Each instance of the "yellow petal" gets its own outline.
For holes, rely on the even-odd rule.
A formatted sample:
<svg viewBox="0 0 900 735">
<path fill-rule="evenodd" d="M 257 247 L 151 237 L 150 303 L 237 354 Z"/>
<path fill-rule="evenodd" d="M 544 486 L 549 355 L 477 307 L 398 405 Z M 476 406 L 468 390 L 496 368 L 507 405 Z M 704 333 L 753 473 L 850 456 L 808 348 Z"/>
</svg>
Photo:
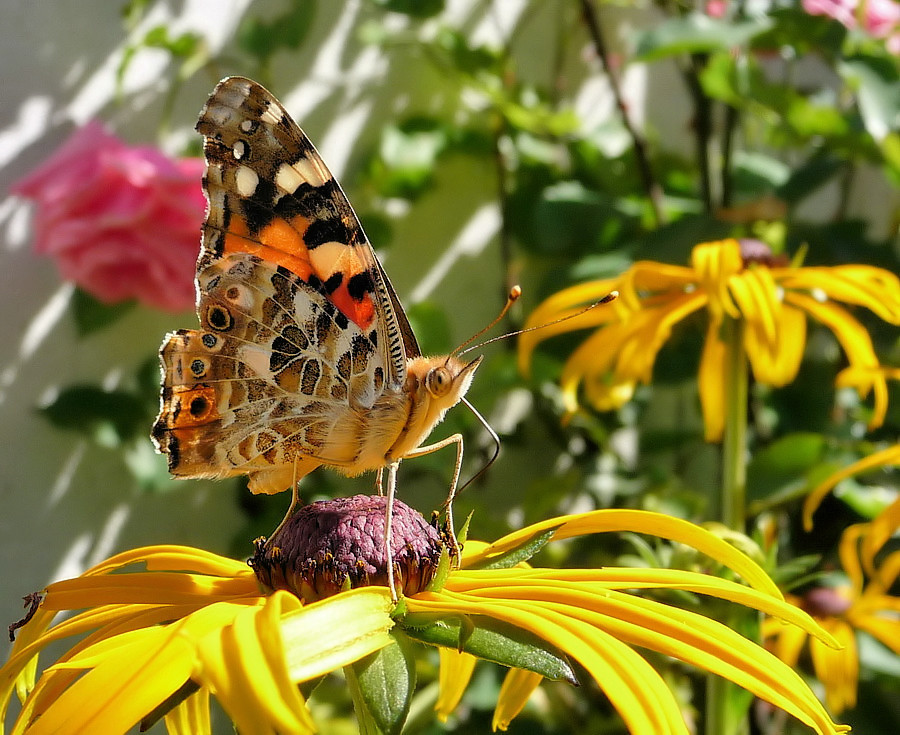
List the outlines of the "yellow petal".
<svg viewBox="0 0 900 735">
<path fill-rule="evenodd" d="M 280 621 L 283 610 L 297 609 L 300 602 L 287 593 L 277 592 L 263 605 L 241 611 L 231 624 L 213 631 L 200 640 L 197 651 L 201 664 L 193 674 L 198 683 L 211 689 L 242 735 L 267 735 L 277 733 L 313 733 L 315 729 L 302 697 L 290 677 L 280 632 Z M 318 631 L 310 631 L 311 639 Z"/>
<path fill-rule="evenodd" d="M 488 565 L 492 557 L 497 557 L 548 531 L 553 531 L 553 539 L 558 540 L 586 534 L 629 531 L 651 535 L 682 543 L 704 553 L 741 575 L 751 586 L 779 599 L 783 597 L 777 586 L 755 562 L 731 545 L 693 523 L 662 514 L 648 511 L 607 509 L 549 519 L 508 534 L 475 554 L 463 557 L 463 566 Z"/>
<path fill-rule="evenodd" d="M 717 442 L 721 440 L 724 429 L 726 357 L 725 345 L 719 335 L 721 324 L 711 320 L 708 328 L 699 370 L 699 392 L 704 423 L 704 437 L 707 442 Z"/>
<path fill-rule="evenodd" d="M 445 722 L 449 716 L 457 707 L 462 696 L 470 681 L 477 660 L 475 656 L 443 647 L 438 647 L 440 663 L 439 678 L 439 695 L 435 707 L 436 715 L 441 722 Z"/>
<path fill-rule="evenodd" d="M 643 301 L 665 293 L 666 299 L 696 288 L 698 282 L 697 275 L 691 268 L 652 261 L 640 261 L 635 263 L 622 277 L 617 285 L 620 292 L 620 297 L 625 305 L 633 311 L 641 310 Z"/>
<path fill-rule="evenodd" d="M 884 375 L 877 370 L 880 366 L 872 344 L 871 338 L 865 328 L 844 309 L 833 302 L 821 303 L 810 297 L 796 293 L 785 293 L 785 300 L 804 310 L 811 316 L 831 329 L 845 353 L 852 367 L 865 369 L 870 368 L 876 369 L 874 373 L 869 372 L 870 376 L 864 385 L 855 386 L 862 396 L 872 387 L 875 389 L 875 404 L 872 419 L 868 427 L 875 428 L 883 423 L 887 408 L 887 387 Z"/>
<path fill-rule="evenodd" d="M 626 323 L 609 325 L 597 331 L 577 348 L 566 362 L 560 379 L 565 406 L 568 413 L 574 413 L 578 407 L 578 387 L 584 381 L 586 392 L 586 397 L 594 408 L 601 411 L 614 410 L 629 400 L 633 392 L 635 379 L 627 375 L 615 375 L 612 368 L 614 361 L 623 341 L 629 337 L 630 325 Z"/>
<path fill-rule="evenodd" d="M 131 564 L 145 563 L 148 570 L 184 571 L 227 578 L 253 576 L 253 572 L 246 563 L 225 557 L 198 548 L 173 545 L 158 545 L 132 549 L 113 556 L 86 571 L 82 576 L 92 576 L 109 573 Z"/>
<path fill-rule="evenodd" d="M 529 598 L 534 593 L 521 591 L 530 586 L 539 585 L 544 600 L 557 601 L 556 590 L 563 599 L 574 588 L 602 596 L 604 590 L 678 589 L 721 599 L 755 609 L 789 622 L 803 632 L 819 638 L 827 645 L 838 647 L 839 643 L 810 616 L 796 605 L 735 582 L 710 575 L 681 570 L 625 568 L 608 567 L 600 569 L 549 569 L 514 567 L 507 569 L 457 570 L 445 585 L 448 592 L 469 593 L 492 597 L 505 595 L 515 598 Z"/>
<path fill-rule="evenodd" d="M 167 731 L 170 735 L 211 735 L 211 729 L 209 703 L 209 690 L 202 688 L 172 710 L 164 718 Z"/>
<path fill-rule="evenodd" d="M 812 529 L 812 517 L 822 500 L 838 483 L 847 478 L 877 467 L 900 464 L 900 444 L 896 444 L 860 460 L 831 475 L 812 490 L 803 503 L 803 522 L 806 532 Z M 885 517 L 885 521 L 872 530 L 869 535 L 872 540 L 868 541 L 866 557 L 870 559 L 896 528 L 895 521 L 900 524 L 900 518 L 894 514 L 900 514 L 900 499 L 892 507 L 890 514 Z"/>
<path fill-rule="evenodd" d="M 768 343 L 760 339 L 759 329 L 752 325 L 745 332 L 745 345 L 754 376 L 759 383 L 777 387 L 786 385 L 795 379 L 799 370 L 806 344 L 806 317 L 803 312 L 789 305 L 784 305 L 779 314 L 779 321 L 774 342 Z"/>
<path fill-rule="evenodd" d="M 48 587 L 44 604 L 47 609 L 70 610 L 112 604 L 118 605 L 137 604 L 168 605 L 191 604 L 205 605 L 217 601 L 231 600 L 242 597 L 250 599 L 259 597 L 259 589 L 254 579 L 227 579 L 203 575 L 169 572 L 140 572 L 98 576 L 79 577 L 54 583 Z"/>
<path fill-rule="evenodd" d="M 194 651 L 188 641 L 171 631 L 152 629 L 131 640 L 132 644 L 109 652 L 94 668 L 88 671 L 58 696 L 39 717 L 28 731 L 34 734 L 65 732 L 94 733 L 124 732 L 166 699 L 188 680 L 194 665 Z"/>
<path fill-rule="evenodd" d="M 394 625 L 389 615 L 393 607 L 389 591 L 384 587 L 362 587 L 306 606 L 286 616 L 282 623 L 282 634 L 291 676 L 294 681 L 309 680 L 340 668 L 389 644 L 392 640 L 388 632 Z"/>
<path fill-rule="evenodd" d="M 843 648 L 837 650 L 824 646 L 814 639 L 809 643 L 814 672 L 824 686 L 826 703 L 830 711 L 836 715 L 856 705 L 859 665 L 855 634 L 845 621 L 834 618 L 830 618 L 822 622 L 830 628 L 832 633 L 842 641 Z"/>
<path fill-rule="evenodd" d="M 809 637 L 805 630 L 775 618 L 766 618 L 763 623 L 762 630 L 763 641 L 767 641 L 767 647 L 771 647 L 775 655 L 789 666 L 796 668 L 804 645 Z"/>
<path fill-rule="evenodd" d="M 708 303 L 706 295 L 701 293 L 678 294 L 657 308 L 646 308 L 633 314 L 627 322 L 628 331 L 616 355 L 616 375 L 627 376 L 646 383 L 650 383 L 653 367 L 657 354 L 670 335 L 673 326 Z"/>
<path fill-rule="evenodd" d="M 729 279 L 743 270 L 743 261 L 741 256 L 739 243 L 734 239 L 699 244 L 692 249 L 691 261 L 702 291 L 708 295 L 710 315 L 714 321 L 719 321 L 726 315 L 735 318 L 740 318 L 740 312 L 734 303 L 728 288 Z"/>
<path fill-rule="evenodd" d="M 622 717 L 631 732 L 664 735 L 671 733 L 688 734 L 677 705 L 665 683 L 646 661 L 630 648 L 603 631 L 552 609 L 542 610 L 513 604 L 508 601 L 496 603 L 450 595 L 442 592 L 417 595 L 407 599 L 410 612 L 453 611 L 469 614 L 484 614 L 516 625 L 549 641 L 581 663 L 590 673 Z"/>
<path fill-rule="evenodd" d="M 542 676 L 533 672 L 516 668 L 511 668 L 505 677 L 498 696 L 498 700 L 493 717 L 492 726 L 494 731 L 506 731 L 510 722 L 521 712 L 531 695 L 543 680 Z"/>
<path fill-rule="evenodd" d="M 838 552 L 842 568 L 850 580 L 854 597 L 862 593 L 864 577 L 858 552 L 860 538 L 868 531 L 868 524 L 855 524 L 848 527 L 843 531 L 838 548 Z"/>
<path fill-rule="evenodd" d="M 757 334 L 757 338 L 761 344 L 773 349 L 778 340 L 777 334 L 781 317 L 781 302 L 778 297 L 778 290 L 768 268 L 760 266 L 749 269 L 731 277 L 728 282 L 729 289 L 744 319 Z"/>
<path fill-rule="evenodd" d="M 869 634 L 878 640 L 900 657 L 900 619 L 890 619 L 876 615 L 861 615 L 853 614 L 851 619 L 853 624 L 856 628 Z"/>
<path fill-rule="evenodd" d="M 534 330 L 521 334 L 518 340 L 518 356 L 520 372 L 524 375 L 529 375 L 530 357 L 537 344 L 553 336 L 572 331 L 599 326 L 616 320 L 615 312 L 603 306 L 592 309 L 579 316 L 586 306 L 603 298 L 616 289 L 618 279 L 605 279 L 576 285 L 556 293 L 544 301 L 529 315 L 524 328 Z"/>
<path fill-rule="evenodd" d="M 809 267 L 779 270 L 776 274 L 779 282 L 787 289 L 812 291 L 820 290 L 826 293 L 830 299 L 850 304 L 864 306 L 884 320 L 895 324 L 900 323 L 900 279 L 894 274 L 884 269 L 862 265 L 842 265 L 831 267 Z"/>
</svg>

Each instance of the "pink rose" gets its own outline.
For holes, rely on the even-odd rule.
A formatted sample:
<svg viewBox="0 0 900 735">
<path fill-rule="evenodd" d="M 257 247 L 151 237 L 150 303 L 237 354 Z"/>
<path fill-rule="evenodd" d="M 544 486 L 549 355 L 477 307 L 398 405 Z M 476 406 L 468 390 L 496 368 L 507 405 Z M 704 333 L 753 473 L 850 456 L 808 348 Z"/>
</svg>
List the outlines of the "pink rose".
<svg viewBox="0 0 900 735">
<path fill-rule="evenodd" d="M 707 0 L 705 10 L 706 14 L 710 17 L 715 18 L 724 18 L 728 8 L 727 0 Z"/>
<path fill-rule="evenodd" d="M 900 4 L 895 0 L 864 0 L 862 24 L 865 31 L 874 38 L 888 39 L 888 48 L 894 53 L 896 49 L 897 33 L 900 23 Z M 802 6 L 807 13 L 814 15 L 826 15 L 835 19 L 850 29 L 857 28 L 860 0 L 802 0 Z"/>
<path fill-rule="evenodd" d="M 857 4 L 857 0 L 802 0 L 802 4 L 804 11 L 812 15 L 825 15 L 837 20 L 845 26 L 853 29 L 856 25 L 855 11 Z"/>
<path fill-rule="evenodd" d="M 37 202 L 34 250 L 54 257 L 64 278 L 73 281 L 102 302 L 112 303 L 134 298 L 147 305 L 175 312 L 193 307 L 195 296 L 193 279 L 206 203 L 200 184 L 205 162 L 197 158 L 171 159 L 152 146 L 130 147 L 108 132 L 101 123 L 93 121 L 76 131 L 52 156 L 12 187 L 12 192 Z"/>
</svg>

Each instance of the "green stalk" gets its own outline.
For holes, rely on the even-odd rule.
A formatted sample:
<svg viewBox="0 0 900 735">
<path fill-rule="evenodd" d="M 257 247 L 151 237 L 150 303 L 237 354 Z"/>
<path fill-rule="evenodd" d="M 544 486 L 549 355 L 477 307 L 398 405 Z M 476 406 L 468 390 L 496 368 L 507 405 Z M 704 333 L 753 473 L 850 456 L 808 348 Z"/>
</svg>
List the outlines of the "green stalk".
<svg viewBox="0 0 900 735">
<path fill-rule="evenodd" d="M 746 441 L 748 394 L 748 362 L 744 344 L 744 320 L 726 318 L 723 325 L 723 337 L 726 345 L 725 376 L 725 426 L 723 443 L 721 521 L 731 529 L 742 533 L 746 533 L 746 464 L 747 450 Z"/>
<path fill-rule="evenodd" d="M 746 466 L 747 450 L 746 441 L 748 394 L 748 362 L 744 344 L 744 321 L 726 317 L 722 327 L 722 337 L 726 347 L 724 391 L 725 389 L 725 424 L 722 451 L 722 478 L 720 508 L 722 522 L 731 529 L 742 533 L 746 532 Z M 748 728 L 746 713 L 751 701 L 747 693 L 732 683 L 713 674 L 707 678 L 706 695 L 706 735 L 746 735 Z M 733 614 L 722 621 L 739 632 L 748 622 Z"/>
</svg>

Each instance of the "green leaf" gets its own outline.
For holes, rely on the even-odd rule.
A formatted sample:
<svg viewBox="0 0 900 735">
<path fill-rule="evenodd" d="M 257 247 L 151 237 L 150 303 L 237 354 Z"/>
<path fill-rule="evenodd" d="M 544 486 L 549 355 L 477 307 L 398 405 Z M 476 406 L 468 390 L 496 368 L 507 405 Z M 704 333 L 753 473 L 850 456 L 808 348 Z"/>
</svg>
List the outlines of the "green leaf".
<svg viewBox="0 0 900 735">
<path fill-rule="evenodd" d="M 375 185 L 383 196 L 413 198 L 431 184 L 438 156 L 446 149 L 448 141 L 445 128 L 439 122 L 426 118 L 412 118 L 400 126 L 392 125 L 384 128 L 379 148 L 379 156 L 373 162 L 370 172 Z"/>
<path fill-rule="evenodd" d="M 762 152 L 740 151 L 735 153 L 734 159 L 735 169 L 735 178 L 742 193 L 750 192 L 760 194 L 773 191 L 787 183 L 791 173 L 789 166 L 780 159 Z"/>
<path fill-rule="evenodd" d="M 844 161 L 830 153 L 825 152 L 814 155 L 792 172 L 787 181 L 777 189 L 776 195 L 787 203 L 798 203 L 827 183 L 846 166 Z"/>
<path fill-rule="evenodd" d="M 370 0 L 374 5 L 384 10 L 403 14 L 418 18 L 426 18 L 431 17 L 443 12 L 445 5 L 444 0 Z"/>
<path fill-rule="evenodd" d="M 358 692 L 369 714 L 384 735 L 396 735 L 400 733 L 406 720 L 416 683 L 415 659 L 411 643 L 405 636 L 391 632 L 395 642 L 363 658 L 349 666 L 355 676 Z"/>
<path fill-rule="evenodd" d="M 144 45 L 151 48 L 158 48 L 166 50 L 175 57 L 184 58 L 195 54 L 202 43 L 202 39 L 199 35 L 192 33 L 183 33 L 177 36 L 170 36 L 168 26 L 160 25 L 149 30 L 143 40 Z"/>
<path fill-rule="evenodd" d="M 79 336 L 83 337 L 113 324 L 134 308 L 136 302 L 132 300 L 115 304 L 108 304 L 97 300 L 91 295 L 77 287 L 73 294 L 71 303 L 76 327 Z"/>
<path fill-rule="evenodd" d="M 789 49 L 794 58 L 816 53 L 829 58 L 839 57 L 847 32 L 846 27 L 829 17 L 808 14 L 801 7 L 769 9 L 768 16 L 772 24 L 770 28 L 754 39 L 753 47 L 764 52 L 769 52 L 774 49 Z"/>
<path fill-rule="evenodd" d="M 807 483 L 805 475 L 821 463 L 826 447 L 825 437 L 816 433 L 793 433 L 775 442 L 755 455 L 749 465 L 747 475 L 748 495 L 754 499 L 765 498 L 788 489 L 805 487 Z"/>
<path fill-rule="evenodd" d="M 900 77 L 896 64 L 887 59 L 861 55 L 845 60 L 838 68 L 841 74 L 851 87 L 856 89 L 861 116 L 866 130 L 876 141 L 883 141 L 889 132 L 897 130 L 900 126 Z"/>
<path fill-rule="evenodd" d="M 147 430 L 150 421 L 144 401 L 133 393 L 122 391 L 107 391 L 99 387 L 84 385 L 77 385 L 63 389 L 52 402 L 39 410 L 53 425 L 60 428 L 74 430 L 90 436 L 103 445 L 118 446 L 123 441 Z"/>
<path fill-rule="evenodd" d="M 493 557 L 487 563 L 466 567 L 472 569 L 503 569 L 510 568 L 521 562 L 529 560 L 549 542 L 557 529 L 555 527 L 533 535 L 518 546 L 503 554 Z"/>
<path fill-rule="evenodd" d="M 785 111 L 786 120 L 796 134 L 803 138 L 824 137 L 837 137 L 845 135 L 850 132 L 849 120 L 843 111 L 839 109 L 833 99 L 817 99 L 795 96 L 789 102 Z"/>
<path fill-rule="evenodd" d="M 487 72 L 495 77 L 500 72 L 501 56 L 498 51 L 483 45 L 479 46 L 470 45 L 470 37 L 456 30 L 444 26 L 437 32 L 434 43 L 437 51 L 446 57 L 446 65 L 456 71 L 476 78 L 481 72 Z"/>
<path fill-rule="evenodd" d="M 461 616 L 456 619 L 444 618 L 438 621 L 426 621 L 417 615 L 410 615 L 398 622 L 409 636 L 429 644 L 455 649 L 504 666 L 524 669 L 538 673 L 550 680 L 567 682 L 577 685 L 577 679 L 565 655 L 549 642 L 525 630 L 496 619 L 479 616 Z"/>
<path fill-rule="evenodd" d="M 278 51 L 282 49 L 297 50 L 302 44 L 312 27 L 318 4 L 315 0 L 294 0 L 287 11 L 266 22 L 257 17 L 248 17 L 241 25 L 237 33 L 237 42 L 245 52 L 264 61 L 268 60 Z"/>
<path fill-rule="evenodd" d="M 550 185 L 543 191 L 531 216 L 532 225 L 531 244 L 534 251 L 540 254 L 572 254 L 596 252 L 598 242 L 607 228 L 621 219 L 611 199 L 605 195 L 587 188 L 578 181 L 563 181 Z"/>
<path fill-rule="evenodd" d="M 446 313 L 442 308 L 430 301 L 423 301 L 411 305 L 407 310 L 407 316 L 420 345 L 423 354 L 429 355 L 445 353 L 454 346 L 453 342 L 451 325 Z"/>
<path fill-rule="evenodd" d="M 693 13 L 685 16 L 670 19 L 639 35 L 636 47 L 636 61 L 651 61 L 685 53 L 701 53 L 721 50 L 726 51 L 737 46 L 743 46 L 756 36 L 772 28 L 772 21 L 766 18 L 736 22 L 714 19 L 703 13 Z"/>
</svg>

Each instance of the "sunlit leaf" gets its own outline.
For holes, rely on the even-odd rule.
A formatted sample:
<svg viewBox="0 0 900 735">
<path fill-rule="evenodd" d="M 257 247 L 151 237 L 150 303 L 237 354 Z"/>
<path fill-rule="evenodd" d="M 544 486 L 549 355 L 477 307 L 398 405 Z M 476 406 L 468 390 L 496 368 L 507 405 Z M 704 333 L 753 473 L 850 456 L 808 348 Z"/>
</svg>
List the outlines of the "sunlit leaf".
<svg viewBox="0 0 900 735">
<path fill-rule="evenodd" d="M 108 304 L 100 301 L 81 289 L 76 287 L 72 296 L 72 311 L 79 336 L 83 337 L 113 324 L 126 314 L 130 312 L 136 304 L 134 300 L 112 304 Z"/>
<path fill-rule="evenodd" d="M 116 444 L 146 429 L 148 417 L 145 405 L 139 397 L 127 391 L 108 391 L 96 386 L 74 385 L 64 389 L 47 405 L 40 409 L 42 414 L 57 427 L 82 432 L 105 444 Z"/>
<path fill-rule="evenodd" d="M 886 59 L 862 56 L 858 56 L 844 61 L 839 67 L 843 77 L 856 89 L 861 116 L 866 129 L 876 140 L 881 141 L 893 130 L 900 128 L 900 76 L 897 65 Z"/>
<path fill-rule="evenodd" d="M 737 22 L 715 19 L 703 13 L 693 13 L 688 15 L 667 20 L 640 35 L 636 46 L 636 59 L 643 61 L 651 61 L 677 54 L 709 52 L 720 50 L 725 50 L 744 45 L 753 38 L 771 27 L 772 22 L 766 18 Z"/>
</svg>

